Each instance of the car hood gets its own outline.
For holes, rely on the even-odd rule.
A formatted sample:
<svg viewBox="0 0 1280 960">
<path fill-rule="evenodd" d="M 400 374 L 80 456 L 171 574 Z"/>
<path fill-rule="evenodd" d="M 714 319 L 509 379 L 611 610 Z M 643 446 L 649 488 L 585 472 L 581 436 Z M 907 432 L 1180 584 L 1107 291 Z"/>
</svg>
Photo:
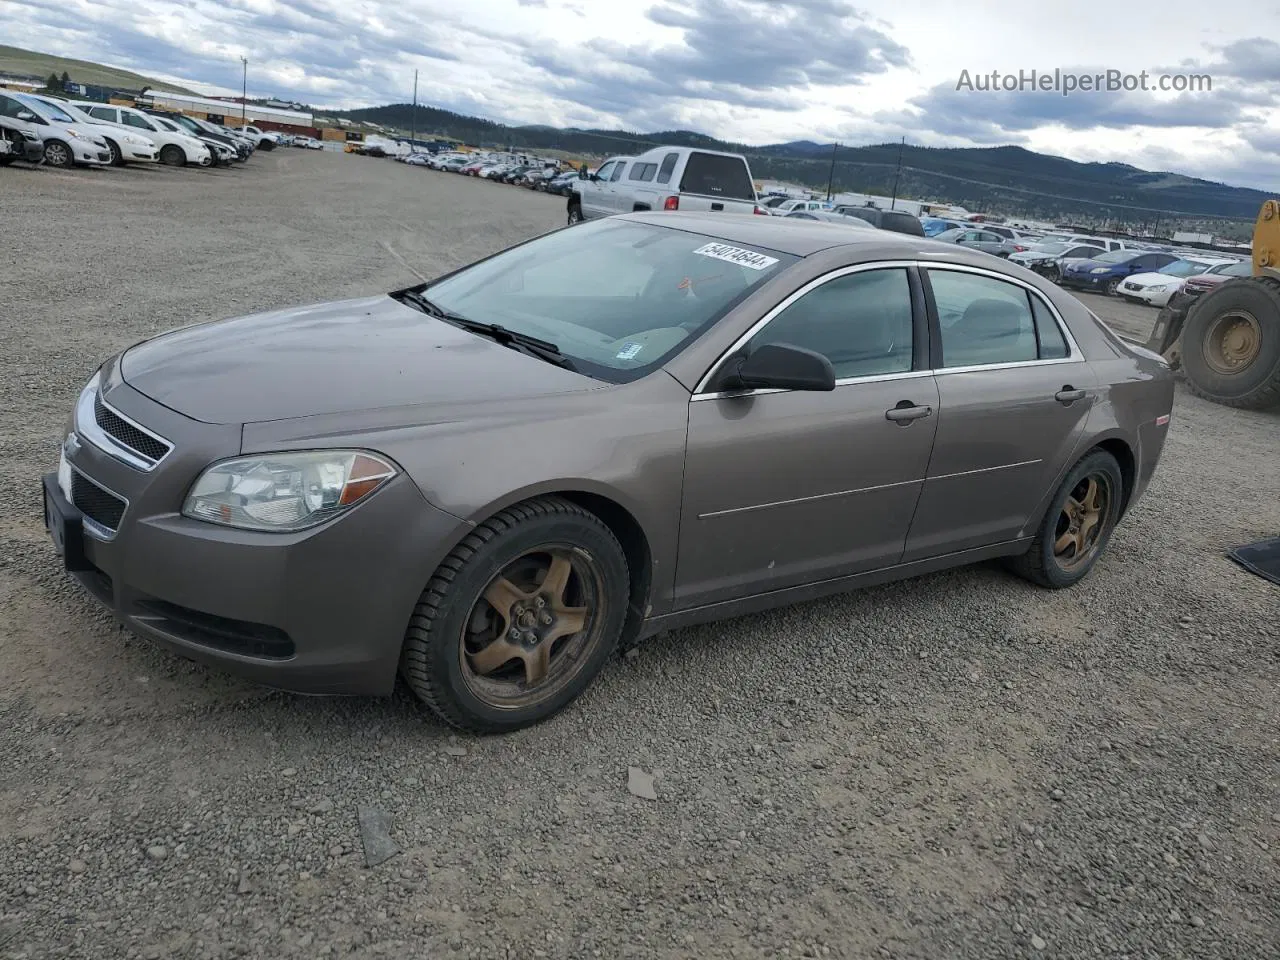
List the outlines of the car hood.
<svg viewBox="0 0 1280 960">
<path fill-rule="evenodd" d="M 1205 290 L 1235 278 L 1228 276 L 1216 274 L 1207 274 L 1188 278 L 1184 286 L 1197 288 L 1201 290 Z"/>
<path fill-rule="evenodd" d="M 1125 283 L 1136 284 L 1142 287 L 1170 285 L 1180 285 L 1188 278 L 1182 278 L 1156 272 L 1148 272 L 1130 276 Z"/>
<path fill-rule="evenodd" d="M 518 399 L 599 388 L 602 383 L 519 352 L 422 313 L 385 295 L 288 309 L 180 328 L 129 348 L 121 358 L 121 376 L 133 388 L 185 416 L 208 423 L 246 423 L 415 405 Z"/>
</svg>

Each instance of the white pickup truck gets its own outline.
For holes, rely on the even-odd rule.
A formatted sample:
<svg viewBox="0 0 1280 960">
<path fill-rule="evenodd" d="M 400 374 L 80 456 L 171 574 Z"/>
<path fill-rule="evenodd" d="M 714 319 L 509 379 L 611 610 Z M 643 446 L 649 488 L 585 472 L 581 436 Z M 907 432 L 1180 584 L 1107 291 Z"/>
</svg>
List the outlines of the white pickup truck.
<svg viewBox="0 0 1280 960">
<path fill-rule="evenodd" d="M 625 156 L 609 158 L 594 172 L 575 181 L 568 199 L 568 222 L 572 224 L 585 220 L 641 210 L 713 211 L 734 214 L 766 214 L 758 205 L 754 183 L 746 159 L 741 155 L 677 146 L 660 146 L 635 157 Z"/>
</svg>

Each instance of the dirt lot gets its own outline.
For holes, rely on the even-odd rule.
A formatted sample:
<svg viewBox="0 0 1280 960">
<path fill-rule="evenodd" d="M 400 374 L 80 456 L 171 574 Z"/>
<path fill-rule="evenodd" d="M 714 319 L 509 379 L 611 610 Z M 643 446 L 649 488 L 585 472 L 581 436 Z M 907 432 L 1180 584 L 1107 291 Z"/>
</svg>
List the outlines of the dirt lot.
<svg viewBox="0 0 1280 960">
<path fill-rule="evenodd" d="M 93 365 L 137 339 L 172 326 L 297 302 L 375 293 L 436 273 L 562 222 L 560 199 L 354 156 L 279 150 L 232 171 L 0 171 L 5 369 L 0 384 L 0 956 L 17 957 L 596 957 L 1275 958 L 1280 932 L 1280 591 L 1225 560 L 1224 548 L 1280 533 L 1280 416 L 1215 408 L 1180 390 L 1165 459 L 1148 496 L 1128 517 L 1092 578 L 1073 592 L 1048 594 L 987 565 L 672 634 L 619 661 L 582 701 L 543 727 L 501 739 L 455 739 L 404 692 L 389 701 L 307 699 L 261 690 L 174 658 L 126 635 L 59 571 L 39 520 L 38 475 L 52 467 L 65 414 Z M 402 852 L 376 869 L 363 866 L 356 807 L 385 809 Z M 628 765 L 657 772 L 656 802 L 627 793 Z"/>
</svg>

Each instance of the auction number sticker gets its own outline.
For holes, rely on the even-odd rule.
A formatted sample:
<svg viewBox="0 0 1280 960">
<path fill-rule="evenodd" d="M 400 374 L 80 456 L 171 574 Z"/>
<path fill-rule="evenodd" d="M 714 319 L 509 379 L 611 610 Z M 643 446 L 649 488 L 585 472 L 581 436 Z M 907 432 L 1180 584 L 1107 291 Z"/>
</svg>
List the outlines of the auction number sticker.
<svg viewBox="0 0 1280 960">
<path fill-rule="evenodd" d="M 697 249 L 693 253 L 732 263 L 755 270 L 763 270 L 777 263 L 778 259 L 749 250 L 721 243 L 712 242 Z"/>
</svg>

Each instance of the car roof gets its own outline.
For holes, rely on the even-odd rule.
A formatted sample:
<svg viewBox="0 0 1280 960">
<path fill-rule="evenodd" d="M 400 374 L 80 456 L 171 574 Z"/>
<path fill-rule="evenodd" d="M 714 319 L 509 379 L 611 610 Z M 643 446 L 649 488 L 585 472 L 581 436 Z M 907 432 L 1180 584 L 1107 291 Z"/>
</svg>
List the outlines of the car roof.
<svg viewBox="0 0 1280 960">
<path fill-rule="evenodd" d="M 999 271 L 1003 262 L 985 252 L 965 250 L 957 245 L 892 231 L 851 228 L 844 224 L 785 217 L 693 212 L 643 211 L 618 215 L 618 219 L 653 224 L 707 235 L 724 241 L 768 249 L 799 257 L 805 257 L 837 247 L 864 247 L 871 258 L 933 259 L 967 263 Z"/>
</svg>

